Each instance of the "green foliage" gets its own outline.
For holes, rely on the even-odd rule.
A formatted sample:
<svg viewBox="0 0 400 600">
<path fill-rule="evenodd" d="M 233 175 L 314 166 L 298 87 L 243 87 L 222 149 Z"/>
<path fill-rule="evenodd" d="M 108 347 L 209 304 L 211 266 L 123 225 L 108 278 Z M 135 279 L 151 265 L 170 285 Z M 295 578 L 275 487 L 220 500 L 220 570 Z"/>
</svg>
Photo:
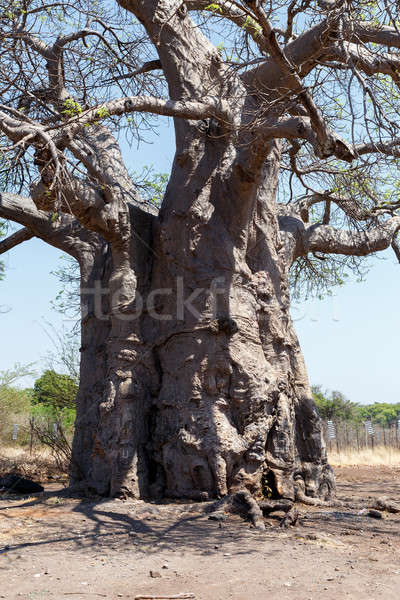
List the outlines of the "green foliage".
<svg viewBox="0 0 400 600">
<path fill-rule="evenodd" d="M 70 436 L 73 430 L 76 414 L 74 403 L 77 387 L 72 378 L 59 374 L 54 371 L 46 371 L 35 383 L 35 389 L 23 389 L 16 387 L 17 381 L 27 375 L 33 376 L 32 365 L 23 366 L 17 365 L 12 369 L 0 373 L 0 441 L 6 445 L 15 444 L 22 445 L 29 444 L 31 437 L 31 424 L 34 423 L 34 437 L 41 443 L 45 443 L 42 439 L 53 440 L 53 429 L 55 422 L 60 431 Z M 12 441 L 13 427 L 16 423 L 19 427 L 17 442 Z M 37 433 L 47 432 L 43 439 Z"/>
<path fill-rule="evenodd" d="M 15 386 L 19 379 L 33 374 L 32 365 L 17 365 L 12 369 L 0 372 L 0 440 L 4 442 L 10 443 L 12 436 L 13 425 L 17 424 L 21 426 L 27 425 L 29 419 L 31 407 L 32 391 L 28 389 L 20 389 Z M 18 440 L 24 442 L 24 431 L 22 430 Z M 25 438 L 27 437 L 25 431 Z"/>
<path fill-rule="evenodd" d="M 59 423 L 65 431 L 71 431 L 73 428 L 76 416 L 76 409 L 71 407 L 60 408 L 47 404 L 37 404 L 32 404 L 30 407 L 30 415 L 34 418 L 36 423 L 41 423 L 42 428 L 45 424 L 50 431 L 54 423 Z"/>
<path fill-rule="evenodd" d="M 82 108 L 81 104 L 80 104 L 71 98 L 67 98 L 69 99 L 66 99 L 63 105 L 65 109 L 61 112 L 65 115 L 69 117 L 81 114 L 83 109 Z"/>
<path fill-rule="evenodd" d="M 102 106 L 95 112 L 95 116 L 96 120 L 92 123 L 93 125 L 97 125 L 101 122 L 100 121 L 105 119 L 110 116 L 110 114 L 107 109 L 103 106 Z M 83 126 L 87 127 L 91 127 L 91 123 L 87 123 Z"/>
<path fill-rule="evenodd" d="M 321 417 L 325 420 L 356 422 L 364 422 L 369 420 L 376 424 L 383 426 L 389 426 L 395 422 L 400 416 L 400 403 L 393 404 L 387 403 L 376 403 L 369 405 L 360 405 L 349 400 L 341 393 L 336 391 L 329 393 L 322 390 L 321 386 L 313 386 L 312 389 L 314 401 Z"/>
<path fill-rule="evenodd" d="M 13 368 L 8 370 L 0 371 L 0 395 L 2 389 L 13 385 L 19 380 L 25 377 L 36 375 L 33 369 L 34 363 L 23 365 L 17 363 Z"/>
<path fill-rule="evenodd" d="M 400 403 L 395 404 L 383 403 L 375 403 L 371 405 L 361 406 L 358 408 L 359 414 L 359 418 L 363 421 L 370 420 L 374 423 L 384 426 L 389 426 L 395 422 L 400 416 Z"/>
<path fill-rule="evenodd" d="M 160 207 L 164 196 L 169 178 L 169 175 L 165 173 L 156 173 L 153 166 L 145 166 L 142 172 L 138 173 L 134 171 L 131 174 L 133 179 L 143 198 L 143 199 L 157 207 Z"/>
<path fill-rule="evenodd" d="M 322 391 L 320 386 L 314 386 L 312 388 L 314 400 L 320 415 L 323 419 L 332 420 L 351 420 L 355 418 L 357 413 L 358 405 L 347 399 L 341 392 L 335 391 L 332 392 L 328 395 Z"/>
<path fill-rule="evenodd" d="M 73 378 L 68 375 L 58 373 L 50 369 L 45 371 L 41 377 L 35 381 L 33 393 L 33 403 L 38 404 L 42 404 L 53 410 L 58 410 L 66 408 L 74 409 L 78 387 Z"/>
<path fill-rule="evenodd" d="M 262 29 L 255 19 L 249 16 L 247 16 L 242 28 L 247 31 L 254 34 L 254 33 L 258 35 L 262 33 Z"/>
<path fill-rule="evenodd" d="M 18 442 L 22 444 L 28 442 L 28 429 L 29 419 L 31 412 L 31 389 L 23 390 L 13 386 L 1 385 L 0 388 L 0 441 L 4 444 L 8 445 L 12 442 L 13 424 L 19 425 L 20 429 L 18 433 Z"/>
<path fill-rule="evenodd" d="M 212 3 L 205 7 L 205 10 L 216 13 L 218 12 L 222 14 L 223 11 L 221 6 L 215 3 Z"/>
<path fill-rule="evenodd" d="M 104 107 L 100 107 L 96 112 L 95 115 L 97 119 L 104 119 L 110 116 L 110 114 L 107 109 L 103 106 Z"/>
<path fill-rule="evenodd" d="M 23 390 L 17 388 L 13 386 L 0 385 L 0 413 L 2 417 L 2 426 L 7 415 L 13 414 L 17 415 L 26 413 L 30 410 L 31 400 L 31 393 L 29 389 Z"/>
</svg>

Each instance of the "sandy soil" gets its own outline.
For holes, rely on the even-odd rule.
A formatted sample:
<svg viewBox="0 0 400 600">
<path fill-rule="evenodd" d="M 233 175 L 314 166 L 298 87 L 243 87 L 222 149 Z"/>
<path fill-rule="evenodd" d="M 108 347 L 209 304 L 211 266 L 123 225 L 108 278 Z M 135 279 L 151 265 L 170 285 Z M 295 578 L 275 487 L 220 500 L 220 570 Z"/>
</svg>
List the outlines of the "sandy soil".
<svg viewBox="0 0 400 600">
<path fill-rule="evenodd" d="M 297 527 L 284 531 L 279 526 L 279 515 L 266 519 L 266 532 L 256 531 L 237 516 L 231 516 L 222 524 L 209 519 L 202 504 L 146 504 L 142 502 L 102 501 L 92 502 L 62 497 L 62 488 L 52 483 L 41 498 L 0 497 L 0 599 L 55 599 L 134 598 L 140 595 L 160 597 L 191 592 L 197 600 L 291 599 L 296 600 L 346 598 L 367 600 L 400 598 L 400 515 L 384 514 L 381 520 L 372 519 L 356 510 L 298 506 L 303 517 Z M 371 500 L 384 494 L 395 501 L 400 497 L 400 467 L 342 467 L 336 469 L 339 498 Z"/>
</svg>

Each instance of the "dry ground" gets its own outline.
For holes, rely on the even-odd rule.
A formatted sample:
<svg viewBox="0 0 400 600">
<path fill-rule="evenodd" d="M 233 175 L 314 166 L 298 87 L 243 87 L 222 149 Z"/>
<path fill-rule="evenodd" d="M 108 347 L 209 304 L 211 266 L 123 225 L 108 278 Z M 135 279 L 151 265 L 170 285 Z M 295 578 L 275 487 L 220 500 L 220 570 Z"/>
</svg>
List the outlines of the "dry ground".
<svg viewBox="0 0 400 600">
<path fill-rule="evenodd" d="M 231 516 L 221 527 L 202 512 L 202 504 L 146 504 L 142 502 L 103 501 L 91 502 L 63 497 L 61 485 L 52 483 L 41 498 L 0 497 L 0 599 L 75 599 L 79 600 L 133 598 L 142 594 L 157 597 L 192 592 L 197 600 L 291 599 L 296 600 L 346 598 L 367 600 L 400 598 L 400 515 L 384 514 L 383 520 L 376 520 L 352 510 L 299 507 L 303 517 L 298 527 L 286 531 L 280 530 L 278 518 L 268 518 L 266 532 L 256 531 L 238 517 Z M 375 498 L 384 494 L 394 500 L 400 497 L 400 467 L 358 467 L 336 467 L 340 499 Z"/>
</svg>

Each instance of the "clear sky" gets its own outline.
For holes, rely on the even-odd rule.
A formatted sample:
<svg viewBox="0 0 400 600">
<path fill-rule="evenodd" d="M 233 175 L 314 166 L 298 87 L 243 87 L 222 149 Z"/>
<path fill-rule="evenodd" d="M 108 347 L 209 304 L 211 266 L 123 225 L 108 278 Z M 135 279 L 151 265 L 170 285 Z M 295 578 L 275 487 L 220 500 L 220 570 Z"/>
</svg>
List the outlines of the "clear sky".
<svg viewBox="0 0 400 600">
<path fill-rule="evenodd" d="M 398 383 L 400 326 L 397 303 L 400 296 L 400 265 L 396 263 L 393 254 L 388 252 L 383 255 L 386 260 L 375 260 L 365 283 L 350 282 L 346 286 L 336 289 L 335 297 L 320 301 L 313 301 L 294 306 L 293 314 L 312 384 L 320 384 L 325 388 L 341 390 L 353 402 L 368 403 L 377 401 L 400 402 Z M 59 266 L 61 252 L 35 239 L 21 245 L 6 255 L 7 272 L 5 280 L 0 283 L 0 306 L 9 308 L 8 312 L 0 314 L 1 341 L 0 346 L 0 371 L 12 367 L 16 362 L 25 363 L 35 362 L 38 373 L 46 367 L 45 355 L 52 349 L 52 344 L 44 329 L 46 320 L 60 329 L 63 317 L 51 308 L 50 301 L 55 298 L 60 286 L 56 277 L 49 274 Z M 131 166 L 137 171 L 143 166 L 153 164 L 157 172 L 168 172 L 171 160 L 172 128 L 164 125 L 155 144 L 125 150 Z"/>
</svg>

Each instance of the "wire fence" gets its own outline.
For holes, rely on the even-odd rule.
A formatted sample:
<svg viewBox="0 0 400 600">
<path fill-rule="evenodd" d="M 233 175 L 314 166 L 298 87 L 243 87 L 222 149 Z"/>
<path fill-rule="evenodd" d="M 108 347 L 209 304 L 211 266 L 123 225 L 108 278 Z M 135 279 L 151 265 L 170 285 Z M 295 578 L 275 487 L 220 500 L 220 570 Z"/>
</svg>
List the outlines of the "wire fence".
<svg viewBox="0 0 400 600">
<path fill-rule="evenodd" d="M 370 421 L 361 422 L 357 422 L 333 420 L 323 421 L 323 429 L 326 446 L 329 452 L 353 451 L 359 451 L 384 447 L 396 449 L 400 449 L 400 419 L 388 425 L 377 424 Z"/>
<path fill-rule="evenodd" d="M 326 447 L 329 452 L 362 451 L 366 449 L 371 450 L 384 447 L 400 450 L 400 419 L 386 426 L 369 421 L 361 422 L 334 420 L 323 420 L 323 431 Z M 37 419 L 31 417 L 27 423 L 10 423 L 0 437 L 1 441 L 9 445 L 19 445 L 28 446 L 31 454 L 34 447 L 40 445 L 57 446 L 61 441 L 69 444 L 72 437 L 72 432 L 66 433 L 61 421 Z"/>
</svg>

